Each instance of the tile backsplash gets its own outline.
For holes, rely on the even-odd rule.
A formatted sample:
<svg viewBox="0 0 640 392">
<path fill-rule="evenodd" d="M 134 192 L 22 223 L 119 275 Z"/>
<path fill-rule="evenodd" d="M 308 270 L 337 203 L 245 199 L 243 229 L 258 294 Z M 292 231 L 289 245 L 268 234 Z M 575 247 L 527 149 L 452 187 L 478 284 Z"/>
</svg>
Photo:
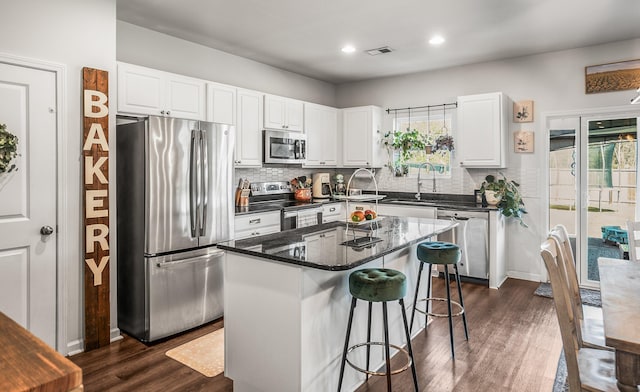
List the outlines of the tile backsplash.
<svg viewBox="0 0 640 392">
<path fill-rule="evenodd" d="M 500 172 L 520 183 L 522 194 L 529 197 L 539 196 L 537 187 L 539 171 L 535 168 L 483 169 L 469 169 L 454 167 L 450 176 L 436 176 L 436 193 L 459 194 L 473 195 L 474 190 L 479 188 L 487 174 L 492 174 L 498 176 Z M 239 178 L 247 178 L 252 182 L 287 181 L 300 176 L 310 176 L 316 172 L 331 172 L 332 185 L 335 174 L 340 173 L 344 175 L 345 184 L 356 169 L 313 169 L 294 166 L 274 165 L 269 167 L 257 168 L 236 168 L 234 174 L 234 184 L 238 183 Z M 387 167 L 374 170 L 379 190 L 384 190 L 400 192 L 417 192 L 418 168 L 411 168 L 408 176 L 396 177 Z M 358 175 L 352 182 L 351 187 L 371 190 L 375 189 L 373 180 L 362 172 L 363 176 Z M 421 176 L 421 192 L 426 193 L 432 192 L 432 174 L 422 169 Z"/>
</svg>

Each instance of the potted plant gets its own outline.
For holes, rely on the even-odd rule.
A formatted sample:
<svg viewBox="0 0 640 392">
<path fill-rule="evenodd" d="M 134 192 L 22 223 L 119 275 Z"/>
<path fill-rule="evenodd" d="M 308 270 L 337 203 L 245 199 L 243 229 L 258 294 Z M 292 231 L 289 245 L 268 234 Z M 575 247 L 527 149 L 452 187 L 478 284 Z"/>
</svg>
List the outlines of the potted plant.
<svg viewBox="0 0 640 392">
<path fill-rule="evenodd" d="M 450 135 L 442 135 L 438 137 L 437 137 L 433 145 L 432 150 L 433 151 L 448 151 L 452 152 L 455 150 L 453 137 Z"/>
<path fill-rule="evenodd" d="M 524 204 L 519 189 L 519 184 L 512 180 L 507 179 L 501 172 L 502 179 L 497 179 L 492 175 L 487 175 L 481 186 L 480 190 L 484 195 L 488 203 L 496 206 L 505 217 L 511 217 L 518 220 L 521 226 L 528 227 L 521 217 L 528 212 L 524 209 Z"/>
<path fill-rule="evenodd" d="M 389 164 L 390 168 L 396 172 L 396 175 L 408 174 L 408 162 L 413 156 L 416 151 L 424 150 L 426 146 L 426 140 L 425 136 L 415 129 L 413 130 L 408 129 L 405 131 L 399 131 L 387 132 L 383 138 L 383 142 L 389 153 L 390 157 L 393 157 L 393 152 L 398 152 L 399 156 L 396 161 Z"/>
</svg>

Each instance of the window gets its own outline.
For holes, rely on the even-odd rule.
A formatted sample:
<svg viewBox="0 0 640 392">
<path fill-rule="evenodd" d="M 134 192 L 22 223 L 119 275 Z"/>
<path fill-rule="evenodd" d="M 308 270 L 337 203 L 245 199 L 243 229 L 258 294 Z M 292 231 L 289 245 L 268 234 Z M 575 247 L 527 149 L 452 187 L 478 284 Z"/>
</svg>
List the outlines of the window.
<svg viewBox="0 0 640 392">
<path fill-rule="evenodd" d="M 415 129 L 425 136 L 429 145 L 434 145 L 437 138 L 441 136 L 451 136 L 452 124 L 452 113 L 449 111 L 443 112 L 439 112 L 422 115 L 401 117 L 399 116 L 394 119 L 394 129 L 398 130 Z M 451 173 L 451 152 L 446 150 L 440 150 L 429 153 L 426 151 L 420 151 L 413 154 L 413 159 L 407 163 L 413 165 L 417 165 L 423 163 L 431 163 L 437 170 L 436 175 L 443 177 L 450 177 Z M 417 173 L 418 168 L 411 168 L 409 173 Z M 398 153 L 393 157 L 394 161 L 398 158 Z"/>
</svg>

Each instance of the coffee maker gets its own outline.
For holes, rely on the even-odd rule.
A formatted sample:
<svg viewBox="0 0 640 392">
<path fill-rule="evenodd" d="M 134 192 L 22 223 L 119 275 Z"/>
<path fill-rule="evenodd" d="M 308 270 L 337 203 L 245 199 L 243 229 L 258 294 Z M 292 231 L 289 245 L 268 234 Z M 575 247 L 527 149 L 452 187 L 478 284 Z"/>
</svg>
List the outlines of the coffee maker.
<svg viewBox="0 0 640 392">
<path fill-rule="evenodd" d="M 312 188 L 312 197 L 315 199 L 321 199 L 330 198 L 331 196 L 330 173 L 314 173 L 312 180 L 313 183 Z"/>
</svg>

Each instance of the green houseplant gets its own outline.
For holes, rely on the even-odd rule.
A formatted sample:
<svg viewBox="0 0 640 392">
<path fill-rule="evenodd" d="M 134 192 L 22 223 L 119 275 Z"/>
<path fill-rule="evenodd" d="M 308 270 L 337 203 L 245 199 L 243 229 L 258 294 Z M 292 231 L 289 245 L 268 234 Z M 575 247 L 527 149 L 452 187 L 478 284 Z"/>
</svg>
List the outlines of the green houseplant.
<svg viewBox="0 0 640 392">
<path fill-rule="evenodd" d="M 502 178 L 498 179 L 492 175 L 487 175 L 480 189 L 489 203 L 492 197 L 496 201 L 495 205 L 505 217 L 511 217 L 519 221 L 521 226 L 528 227 L 521 217 L 528 212 L 524 208 L 524 204 L 519 189 L 519 184 L 512 180 L 507 179 L 505 175 L 501 173 Z"/>
<path fill-rule="evenodd" d="M 392 160 L 389 164 L 389 167 L 396 172 L 396 175 L 408 174 L 408 162 L 413 156 L 415 152 L 425 149 L 427 142 L 426 137 L 416 129 L 412 130 L 408 129 L 405 131 L 391 131 L 386 133 L 383 138 L 383 143 L 387 149 Z M 394 153 L 398 151 L 398 159 L 393 162 Z"/>
</svg>

